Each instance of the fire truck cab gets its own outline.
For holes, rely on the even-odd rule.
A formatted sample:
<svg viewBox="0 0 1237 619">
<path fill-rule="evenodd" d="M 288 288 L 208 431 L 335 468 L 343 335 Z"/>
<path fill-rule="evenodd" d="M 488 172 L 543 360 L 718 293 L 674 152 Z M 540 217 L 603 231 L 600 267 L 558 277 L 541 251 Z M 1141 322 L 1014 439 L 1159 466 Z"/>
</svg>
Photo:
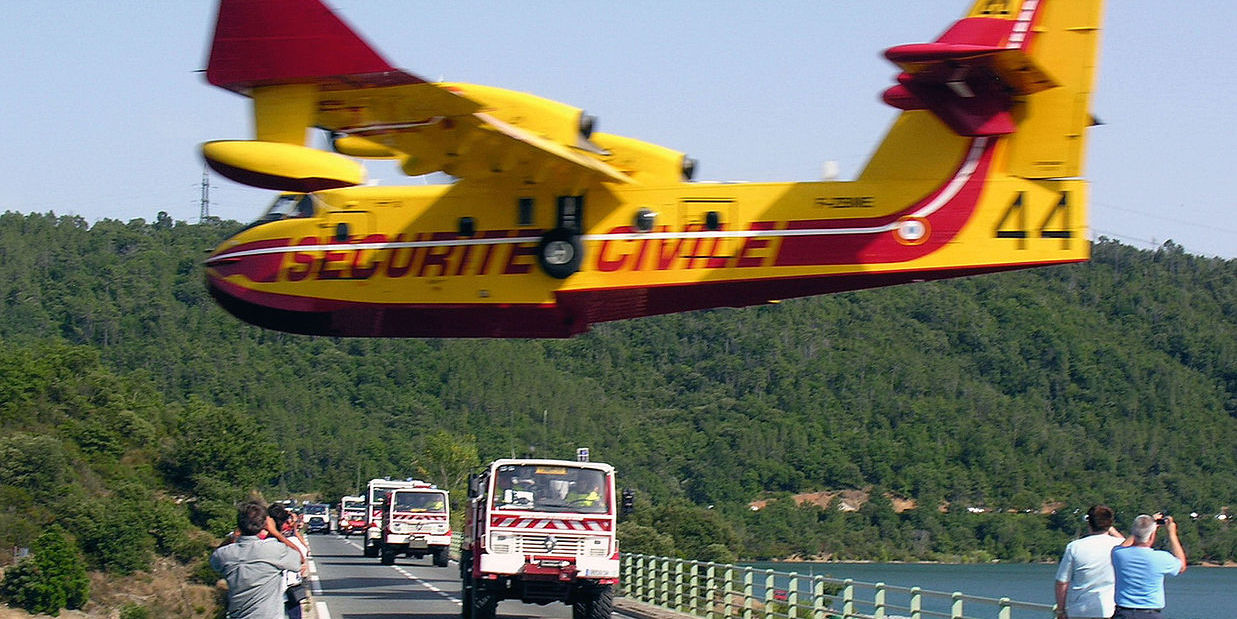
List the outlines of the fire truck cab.
<svg viewBox="0 0 1237 619">
<path fill-rule="evenodd" d="M 388 501 L 391 491 L 399 489 L 412 488 L 424 483 L 412 479 L 398 480 L 393 480 L 389 478 L 374 478 L 368 482 L 366 495 L 364 532 L 365 536 L 363 551 L 364 556 L 372 558 L 380 555 L 383 533 L 383 520 L 387 512 Z"/>
<path fill-rule="evenodd" d="M 337 525 L 337 532 L 347 537 L 354 533 L 364 532 L 366 528 L 366 497 L 358 495 L 349 495 L 341 498 L 338 515 Z"/>
<path fill-rule="evenodd" d="M 613 466 L 601 463 L 534 459 L 499 459 L 470 480 L 467 519 L 460 559 L 464 619 L 494 619 L 498 602 L 509 598 L 539 604 L 562 602 L 572 606 L 574 619 L 610 619 L 614 590 L 619 578 L 619 558 L 616 536 L 617 513 Z"/>
<path fill-rule="evenodd" d="M 434 566 L 443 567 L 448 566 L 448 554 L 451 542 L 451 532 L 449 522 L 449 501 L 447 492 L 425 482 L 414 481 L 412 487 L 392 489 L 387 496 L 387 507 L 382 519 L 382 538 L 379 546 L 381 561 L 384 565 L 394 564 L 396 556 L 403 555 L 419 559 L 432 554 Z"/>
</svg>

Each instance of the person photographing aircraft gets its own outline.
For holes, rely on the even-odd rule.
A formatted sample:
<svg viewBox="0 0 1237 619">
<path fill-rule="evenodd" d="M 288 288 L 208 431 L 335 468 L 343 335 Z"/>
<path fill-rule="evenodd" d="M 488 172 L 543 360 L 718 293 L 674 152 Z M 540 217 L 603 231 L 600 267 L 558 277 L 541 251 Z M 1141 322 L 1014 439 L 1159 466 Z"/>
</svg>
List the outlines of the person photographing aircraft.
<svg viewBox="0 0 1237 619">
<path fill-rule="evenodd" d="M 1112 619 L 1160 619 L 1165 605 L 1164 580 L 1165 575 L 1175 576 L 1187 570 L 1187 558 L 1178 536 L 1178 525 L 1172 517 L 1159 514 L 1153 516 L 1144 514 L 1136 517 L 1129 537 L 1122 546 L 1112 549 L 1112 561 L 1115 578 L 1115 613 Z M 1170 551 L 1152 549 L 1159 525 L 1164 526 L 1168 534 Z"/>
</svg>

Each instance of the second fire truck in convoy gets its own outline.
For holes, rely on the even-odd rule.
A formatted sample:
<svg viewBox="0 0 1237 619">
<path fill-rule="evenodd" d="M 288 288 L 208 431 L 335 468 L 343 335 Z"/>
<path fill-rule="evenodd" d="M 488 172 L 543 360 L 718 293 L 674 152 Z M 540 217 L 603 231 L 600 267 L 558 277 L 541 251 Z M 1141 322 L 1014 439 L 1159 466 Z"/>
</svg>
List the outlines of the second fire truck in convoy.
<svg viewBox="0 0 1237 619">
<path fill-rule="evenodd" d="M 616 510 L 614 470 L 609 464 L 556 460 L 500 459 L 470 480 L 466 527 L 460 559 L 464 619 L 494 619 L 498 602 L 509 598 L 539 604 L 562 602 L 571 605 L 574 619 L 610 619 L 619 572 L 619 555 L 616 537 Z"/>
<path fill-rule="evenodd" d="M 339 507 L 339 513 L 337 523 L 337 532 L 345 536 L 349 536 L 353 533 L 363 533 L 366 528 L 366 500 L 364 496 L 356 495 L 342 496 Z"/>
<path fill-rule="evenodd" d="M 379 547 L 381 562 L 385 565 L 392 565 L 398 555 L 410 556 L 418 559 L 431 554 L 434 566 L 447 567 L 451 538 L 448 493 L 428 483 L 413 481 L 413 487 L 390 490 L 387 496 L 387 508 L 382 519 L 382 529 Z"/>
<path fill-rule="evenodd" d="M 400 480 L 393 480 L 389 478 L 376 478 L 369 481 L 367 486 L 365 510 L 364 541 L 363 552 L 366 557 L 379 557 L 383 534 L 383 520 L 387 509 L 389 493 L 394 490 L 414 487 L 423 483 L 412 479 Z"/>
</svg>

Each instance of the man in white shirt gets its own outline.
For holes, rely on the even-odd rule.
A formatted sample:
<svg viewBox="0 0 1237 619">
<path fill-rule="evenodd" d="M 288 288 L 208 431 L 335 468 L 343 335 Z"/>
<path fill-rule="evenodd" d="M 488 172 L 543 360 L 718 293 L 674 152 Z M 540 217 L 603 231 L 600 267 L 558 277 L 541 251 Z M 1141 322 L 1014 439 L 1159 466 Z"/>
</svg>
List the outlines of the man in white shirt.
<svg viewBox="0 0 1237 619">
<path fill-rule="evenodd" d="M 1123 544 L 1124 538 L 1113 526 L 1114 510 L 1104 505 L 1094 505 L 1088 511 L 1086 517 L 1091 534 L 1068 543 L 1056 573 L 1055 593 L 1057 608 L 1057 617 L 1072 619 L 1097 619 L 1111 617 L 1115 611 L 1114 594 L 1115 579 L 1111 556 L 1112 548 Z"/>
</svg>

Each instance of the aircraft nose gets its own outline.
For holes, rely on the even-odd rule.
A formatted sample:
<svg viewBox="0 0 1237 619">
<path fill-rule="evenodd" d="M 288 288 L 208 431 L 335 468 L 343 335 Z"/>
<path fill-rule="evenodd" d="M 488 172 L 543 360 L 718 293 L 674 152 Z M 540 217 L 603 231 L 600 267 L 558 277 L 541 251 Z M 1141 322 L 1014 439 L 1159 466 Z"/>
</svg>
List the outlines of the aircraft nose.
<svg viewBox="0 0 1237 619">
<path fill-rule="evenodd" d="M 218 248 L 208 256 L 204 262 L 208 278 L 228 279 L 240 283 L 237 277 L 256 283 L 272 283 L 277 281 L 284 256 L 283 248 L 288 244 L 286 238 L 276 240 L 266 240 Z"/>
</svg>

